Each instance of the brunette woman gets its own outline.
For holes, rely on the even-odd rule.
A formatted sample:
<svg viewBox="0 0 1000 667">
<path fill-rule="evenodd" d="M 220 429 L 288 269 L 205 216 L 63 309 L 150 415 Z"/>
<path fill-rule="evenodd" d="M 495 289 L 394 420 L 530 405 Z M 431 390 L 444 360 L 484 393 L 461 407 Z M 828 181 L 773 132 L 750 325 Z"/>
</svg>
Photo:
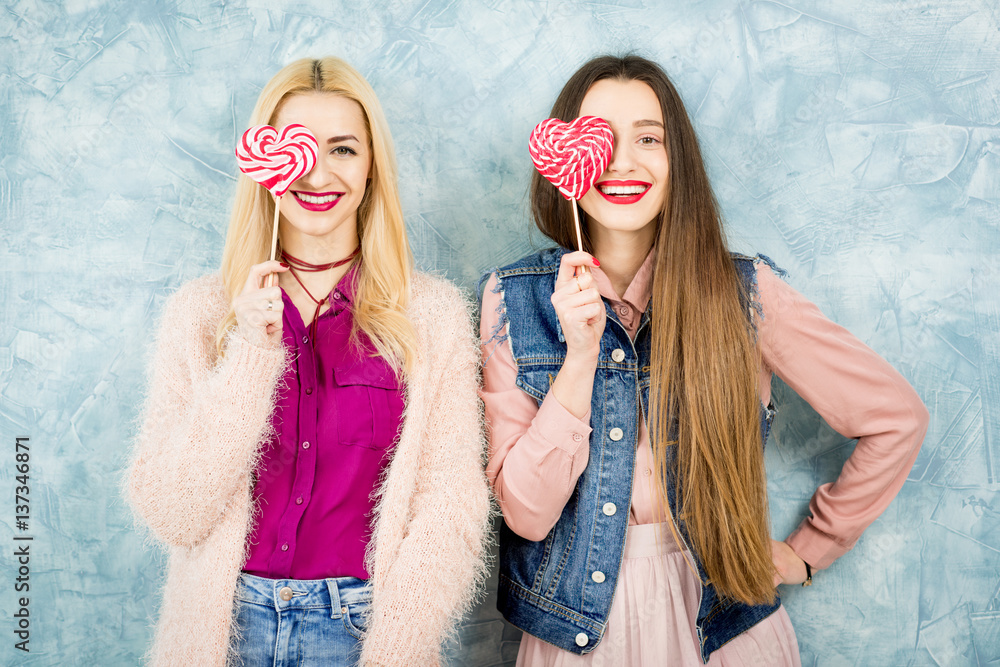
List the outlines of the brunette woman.
<svg viewBox="0 0 1000 667">
<path fill-rule="evenodd" d="M 509 621 L 525 631 L 517 665 L 799 665 L 796 636 L 776 593 L 776 584 L 802 584 L 846 552 L 899 491 L 915 459 L 927 425 L 927 412 L 915 392 L 884 360 L 780 280 L 770 260 L 730 254 L 690 120 L 674 87 L 658 65 L 638 57 L 600 57 L 585 64 L 565 85 L 550 114 L 567 122 L 584 115 L 605 118 L 614 131 L 614 154 L 606 170 L 581 200 L 586 251 L 570 252 L 575 243 L 571 206 L 536 172 L 530 197 L 536 225 L 557 245 L 490 274 L 482 307 L 481 340 L 484 359 L 484 398 L 490 434 L 488 475 L 504 514 L 498 606 Z M 841 433 L 859 442 L 836 481 L 816 490 L 807 519 L 783 542 L 770 539 L 763 452 L 774 411 L 770 401 L 772 372 L 780 376 Z"/>
<path fill-rule="evenodd" d="M 162 315 L 147 402 L 128 481 L 129 501 L 169 554 L 164 596 L 151 657 L 155 665 L 395 665 L 436 665 L 442 641 L 470 602 L 483 571 L 484 543 L 488 531 L 489 491 L 482 469 L 483 443 L 476 395 L 478 356 L 466 302 L 449 282 L 415 271 L 398 198 L 395 160 L 388 127 L 375 93 L 362 76 L 342 60 L 328 58 L 293 62 L 275 75 L 261 93 L 249 124 L 306 125 L 322 147 L 315 168 L 296 182 L 284 198 L 279 226 L 280 261 L 268 261 L 274 203 L 266 190 L 244 176 L 240 177 L 220 272 L 188 283 L 167 301 Z"/>
</svg>

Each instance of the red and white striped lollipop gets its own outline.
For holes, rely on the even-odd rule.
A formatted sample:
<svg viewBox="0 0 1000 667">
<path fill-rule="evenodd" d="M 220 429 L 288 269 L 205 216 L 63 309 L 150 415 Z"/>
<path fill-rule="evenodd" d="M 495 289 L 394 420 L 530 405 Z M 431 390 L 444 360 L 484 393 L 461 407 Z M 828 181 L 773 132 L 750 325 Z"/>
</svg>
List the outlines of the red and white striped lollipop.
<svg viewBox="0 0 1000 667">
<path fill-rule="evenodd" d="M 575 201 L 582 198 L 606 169 L 612 158 L 613 146 L 613 133 L 609 124 L 599 117 L 585 116 L 568 123 L 555 118 L 546 119 L 535 127 L 529 140 L 529 151 L 533 163 L 542 176 L 552 183 L 567 200 L 573 201 L 572 205 L 578 249 L 583 250 L 581 227 Z"/>
<path fill-rule="evenodd" d="M 252 127 L 245 132 L 235 150 L 240 170 L 254 180 L 270 190 L 275 200 L 270 259 L 275 260 L 278 231 L 279 213 L 281 199 L 295 181 L 311 171 L 316 164 L 319 148 L 318 142 L 309 129 L 300 124 L 289 124 L 279 133 L 274 127 L 263 125 Z M 269 276 L 268 283 L 273 282 Z"/>
<path fill-rule="evenodd" d="M 613 143 L 613 133 L 608 123 L 599 117 L 583 116 L 568 124 L 556 118 L 545 119 L 535 127 L 529 140 L 529 152 L 535 168 L 561 192 L 566 199 L 575 200 L 581 199 L 605 170 L 612 157 Z"/>
<path fill-rule="evenodd" d="M 279 133 L 275 128 L 268 125 L 262 125 L 249 128 L 243 135 L 235 150 L 240 170 L 272 192 L 275 198 L 281 198 L 295 181 L 311 171 L 316 164 L 319 147 L 316 139 L 309 129 L 300 124 L 289 124 Z"/>
</svg>

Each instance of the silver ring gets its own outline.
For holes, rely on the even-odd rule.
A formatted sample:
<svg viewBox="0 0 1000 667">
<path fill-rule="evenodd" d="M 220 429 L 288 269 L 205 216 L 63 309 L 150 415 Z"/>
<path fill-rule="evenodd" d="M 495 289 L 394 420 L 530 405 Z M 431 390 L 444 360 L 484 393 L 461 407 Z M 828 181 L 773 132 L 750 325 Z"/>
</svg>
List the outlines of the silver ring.
<svg viewBox="0 0 1000 667">
<path fill-rule="evenodd" d="M 267 301 L 266 310 L 268 311 L 272 311 L 273 309 L 273 302 L 270 300 Z"/>
</svg>

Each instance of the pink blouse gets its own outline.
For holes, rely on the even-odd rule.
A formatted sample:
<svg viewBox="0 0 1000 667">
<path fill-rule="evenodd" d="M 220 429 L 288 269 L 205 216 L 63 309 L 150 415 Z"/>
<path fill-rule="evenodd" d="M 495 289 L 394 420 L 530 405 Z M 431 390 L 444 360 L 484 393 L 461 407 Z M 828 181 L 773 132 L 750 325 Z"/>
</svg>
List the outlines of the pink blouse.
<svg viewBox="0 0 1000 667">
<path fill-rule="evenodd" d="M 771 375 L 776 373 L 842 435 L 859 440 L 836 481 L 819 486 L 810 503 L 811 515 L 785 540 L 800 557 L 818 571 L 851 549 L 862 532 L 884 511 L 903 484 L 917 456 L 928 422 L 928 412 L 914 390 L 887 362 L 843 328 L 828 320 L 816 306 L 775 276 L 765 263 L 757 264 L 759 300 L 763 315 L 757 319 L 759 349 L 764 362 L 758 378 L 762 403 L 769 403 Z M 495 275 L 487 283 L 482 307 L 481 338 L 484 362 L 482 394 L 490 433 L 488 475 L 509 528 L 528 539 L 542 540 L 554 526 L 589 460 L 589 414 L 578 420 L 561 405 L 550 391 L 541 404 L 515 386 L 517 370 L 509 346 L 489 341 L 499 319 L 500 294 L 494 293 Z M 653 255 L 651 251 L 623 296 L 617 295 L 601 268 L 592 269 L 601 296 L 607 300 L 633 339 L 650 297 Z M 653 460 L 646 423 L 642 420 L 637 454 L 630 523 L 647 524 L 665 520 L 659 504 L 654 501 Z"/>
</svg>

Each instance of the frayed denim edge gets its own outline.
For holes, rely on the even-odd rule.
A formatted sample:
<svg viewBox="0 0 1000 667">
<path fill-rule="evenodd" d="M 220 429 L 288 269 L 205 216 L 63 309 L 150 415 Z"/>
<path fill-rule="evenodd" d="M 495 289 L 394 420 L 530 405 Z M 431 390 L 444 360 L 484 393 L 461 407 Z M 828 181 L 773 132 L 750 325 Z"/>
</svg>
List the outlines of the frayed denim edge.
<svg viewBox="0 0 1000 667">
<path fill-rule="evenodd" d="M 787 271 L 777 266 L 768 256 L 762 254 L 758 254 L 752 258 L 754 269 L 749 297 L 751 306 L 758 316 L 763 320 L 765 317 L 762 306 L 759 299 L 759 293 L 757 277 L 757 267 L 762 261 L 767 265 L 777 277 L 784 279 L 787 275 Z"/>
<path fill-rule="evenodd" d="M 492 357 L 496 350 L 497 346 L 505 342 L 509 342 L 509 334 L 504 331 L 508 321 L 505 305 L 502 280 L 499 274 L 499 269 L 495 269 L 482 276 L 477 287 L 477 293 L 480 297 L 480 308 L 482 308 L 482 298 L 485 286 L 491 276 L 496 276 L 497 282 L 490 292 L 494 294 L 500 294 L 501 298 L 495 310 L 498 317 L 498 323 L 490 330 L 490 338 L 483 344 L 484 348 L 492 344 L 482 362 L 484 366 Z"/>
</svg>

